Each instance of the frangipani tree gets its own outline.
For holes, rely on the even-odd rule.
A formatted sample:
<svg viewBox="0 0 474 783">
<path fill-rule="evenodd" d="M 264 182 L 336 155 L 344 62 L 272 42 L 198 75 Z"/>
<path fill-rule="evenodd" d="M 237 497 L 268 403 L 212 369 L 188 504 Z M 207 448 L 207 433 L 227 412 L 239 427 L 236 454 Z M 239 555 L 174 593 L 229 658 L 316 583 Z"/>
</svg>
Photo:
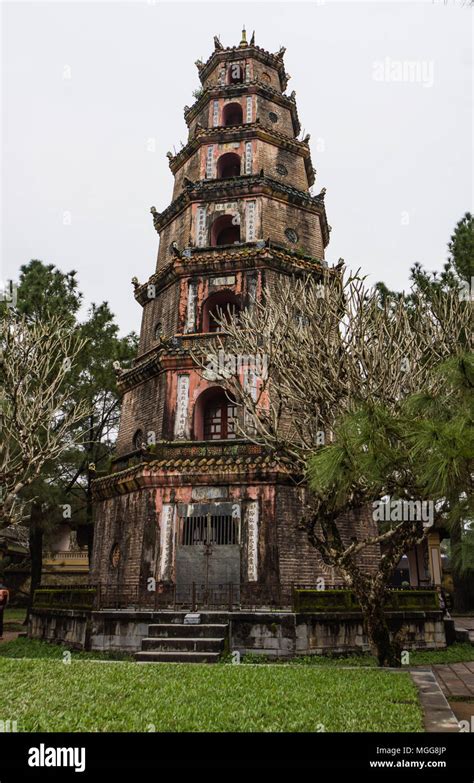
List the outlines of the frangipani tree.
<svg viewBox="0 0 474 783">
<path fill-rule="evenodd" d="M 449 358 L 461 362 L 470 333 L 470 304 L 455 290 L 428 292 L 415 286 L 408 297 L 381 299 L 379 290 L 369 288 L 363 276 L 324 270 L 320 280 L 304 274 L 281 281 L 264 292 L 264 296 L 236 317 L 223 313 L 220 323 L 223 335 L 217 338 L 218 348 L 233 356 L 264 357 L 265 374 L 249 383 L 252 372 L 240 376 L 223 373 L 219 379 L 246 414 L 239 417 L 239 434 L 278 452 L 295 481 L 309 480 L 311 492 L 304 524 L 310 539 L 327 565 L 334 567 L 356 593 L 364 613 L 367 630 L 381 664 L 398 664 L 401 638 L 392 642 L 383 611 L 387 584 L 402 554 L 424 538 L 425 530 L 422 519 L 404 518 L 351 541 L 344 537 L 338 522 L 344 511 L 362 512 L 388 494 L 402 500 L 427 500 L 443 496 L 430 490 L 423 478 L 410 430 L 412 417 L 407 406 L 421 393 L 435 399 L 444 393 L 454 400 L 456 392 L 446 389 L 446 378 L 434 369 Z M 360 553 L 367 547 L 382 547 L 381 561 L 375 574 L 366 573 L 360 565 Z M 205 372 L 210 357 L 194 356 Z"/>
<path fill-rule="evenodd" d="M 67 322 L 55 316 L 41 322 L 19 314 L 11 307 L 3 307 L 0 316 L 0 526 L 4 527 L 16 521 L 19 508 L 19 495 L 37 479 L 46 463 L 55 459 L 74 442 L 71 435 L 76 424 L 88 414 L 88 407 L 84 400 L 72 401 L 68 387 L 67 379 L 85 342 Z"/>
</svg>

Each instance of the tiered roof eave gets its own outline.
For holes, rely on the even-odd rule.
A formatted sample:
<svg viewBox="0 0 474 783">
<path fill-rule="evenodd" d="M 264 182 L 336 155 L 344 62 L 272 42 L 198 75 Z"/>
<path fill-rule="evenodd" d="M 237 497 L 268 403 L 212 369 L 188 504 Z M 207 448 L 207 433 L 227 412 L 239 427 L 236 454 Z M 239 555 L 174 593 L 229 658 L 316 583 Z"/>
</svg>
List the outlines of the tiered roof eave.
<svg viewBox="0 0 474 783">
<path fill-rule="evenodd" d="M 327 221 L 324 202 L 324 190 L 316 196 L 312 196 L 309 192 L 300 190 L 262 174 L 250 174 L 223 179 L 205 180 L 193 182 L 189 180 L 185 181 L 183 190 L 162 213 L 158 213 L 155 207 L 151 207 L 154 226 L 158 233 L 192 202 L 227 200 L 240 196 L 265 195 L 296 204 L 302 209 L 320 214 L 324 245 L 326 247 L 329 242 L 329 227 Z"/>
<path fill-rule="evenodd" d="M 293 126 L 295 137 L 301 132 L 301 126 L 298 115 L 295 96 L 294 92 L 289 95 L 283 93 L 256 79 L 247 82 L 227 85 L 215 85 L 206 88 L 191 106 L 184 106 L 184 115 L 185 121 L 188 127 L 204 107 L 209 100 L 221 97 L 232 97 L 237 96 L 243 93 L 249 94 L 256 93 L 290 110 L 292 117 Z"/>
<path fill-rule="evenodd" d="M 313 186 L 315 179 L 315 171 L 312 164 L 309 145 L 307 141 L 302 141 L 290 137 L 274 129 L 263 126 L 258 118 L 254 123 L 243 123 L 239 125 L 206 127 L 197 125 L 194 137 L 174 156 L 168 153 L 169 164 L 171 172 L 175 175 L 191 156 L 199 149 L 201 145 L 218 141 L 228 143 L 237 140 L 257 138 L 280 148 L 289 150 L 303 157 L 309 186 Z"/>
<path fill-rule="evenodd" d="M 236 245 L 197 247 L 186 248 L 180 256 L 173 257 L 158 270 L 144 283 L 136 284 L 134 295 L 137 302 L 144 306 L 148 300 L 148 286 L 153 285 L 156 292 L 168 286 L 177 279 L 204 271 L 209 272 L 222 270 L 233 269 L 245 269 L 253 267 L 271 267 L 276 266 L 288 273 L 305 274 L 311 273 L 320 276 L 327 274 L 331 276 L 339 274 L 335 268 L 329 268 L 324 260 L 278 244 L 262 240 L 257 240 Z"/>
</svg>

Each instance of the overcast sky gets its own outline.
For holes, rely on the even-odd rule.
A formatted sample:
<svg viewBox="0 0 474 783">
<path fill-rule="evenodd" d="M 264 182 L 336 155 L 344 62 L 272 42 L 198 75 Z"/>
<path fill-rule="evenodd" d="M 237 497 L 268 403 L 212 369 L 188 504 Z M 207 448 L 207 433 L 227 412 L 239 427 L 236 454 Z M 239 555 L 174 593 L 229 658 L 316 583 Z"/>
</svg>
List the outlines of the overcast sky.
<svg viewBox="0 0 474 783">
<path fill-rule="evenodd" d="M 272 52 L 286 45 L 285 66 L 291 76 L 288 91 L 295 90 L 302 128 L 311 134 L 312 158 L 318 173 L 314 192 L 327 187 L 326 206 L 332 233 L 326 256 L 330 264 L 344 257 L 348 266 L 365 270 L 373 283 L 380 279 L 398 290 L 407 286 L 410 267 L 416 260 L 431 269 L 440 269 L 446 258 L 446 245 L 456 221 L 472 206 L 472 12 L 458 2 L 388 2 L 193 3 L 137 2 L 106 2 L 2 3 L 2 157 L 3 161 L 1 279 L 16 278 L 20 266 L 35 257 L 66 271 L 75 268 L 87 304 L 108 300 L 123 333 L 140 327 L 140 308 L 133 299 L 130 280 L 135 274 L 142 282 L 154 271 L 158 240 L 149 211 L 152 204 L 161 212 L 170 202 L 173 181 L 165 153 L 188 139 L 182 108 L 193 103 L 192 92 L 199 84 L 194 60 L 207 59 L 213 49 L 213 35 L 219 33 L 224 46 L 239 45 L 242 24 L 256 33 L 256 43 Z"/>
</svg>

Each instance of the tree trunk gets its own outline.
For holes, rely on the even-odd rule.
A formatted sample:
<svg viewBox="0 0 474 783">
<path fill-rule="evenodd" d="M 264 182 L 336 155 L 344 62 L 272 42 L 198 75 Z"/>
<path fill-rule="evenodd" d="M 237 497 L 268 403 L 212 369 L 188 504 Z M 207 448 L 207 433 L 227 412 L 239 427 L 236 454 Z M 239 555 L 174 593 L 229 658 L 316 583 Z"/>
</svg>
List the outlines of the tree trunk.
<svg viewBox="0 0 474 783">
<path fill-rule="evenodd" d="M 363 614 L 365 629 L 377 658 L 379 666 L 401 667 L 401 653 L 400 644 L 391 637 L 384 609 L 384 597 L 377 594 L 372 591 L 366 592 L 360 595 L 357 595 Z"/>
<path fill-rule="evenodd" d="M 466 612 L 474 610 L 474 577 L 471 572 L 469 575 L 461 574 L 453 570 L 454 604 L 454 610 L 457 612 Z"/>
<path fill-rule="evenodd" d="M 91 568 L 92 560 L 93 543 L 94 535 L 93 518 L 92 495 L 92 479 L 90 470 L 88 468 L 87 473 L 86 504 L 86 514 L 87 536 L 88 553 L 89 563 L 89 568 Z M 89 421 L 88 459 L 89 463 L 93 461 L 94 449 L 93 450 L 94 428 L 94 418 L 91 414 Z"/>
<path fill-rule="evenodd" d="M 42 514 L 41 507 L 38 503 L 33 503 L 31 511 L 29 533 L 29 541 L 31 565 L 31 570 L 30 593 L 25 622 L 27 624 L 33 603 L 34 593 L 41 583 L 42 571 L 43 537 Z"/>
<path fill-rule="evenodd" d="M 459 569 L 453 568 L 452 573 L 454 593 L 454 611 L 461 612 L 466 612 L 474 609 L 474 575 L 472 571 L 463 574 Z M 461 533 L 460 524 L 454 524 L 450 530 L 451 548 L 461 548 Z"/>
</svg>

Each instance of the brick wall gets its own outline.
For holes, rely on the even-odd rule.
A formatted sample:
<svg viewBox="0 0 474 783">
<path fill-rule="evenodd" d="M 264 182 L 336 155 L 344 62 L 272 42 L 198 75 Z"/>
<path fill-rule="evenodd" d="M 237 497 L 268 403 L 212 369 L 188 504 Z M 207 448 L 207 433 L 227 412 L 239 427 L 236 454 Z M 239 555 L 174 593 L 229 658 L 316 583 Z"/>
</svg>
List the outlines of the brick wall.
<svg viewBox="0 0 474 783">
<path fill-rule="evenodd" d="M 322 576 L 325 580 L 327 585 L 336 584 L 342 585 L 342 578 L 325 565 L 316 549 L 309 543 L 306 531 L 299 528 L 303 517 L 305 490 L 299 488 L 282 486 L 277 488 L 276 503 L 276 520 L 279 555 L 280 578 L 282 582 L 290 582 L 309 583 Z M 372 519 L 371 508 L 357 515 L 350 513 L 342 515 L 337 523 L 344 541 L 348 543 L 353 535 L 358 539 L 367 534 L 376 532 L 376 526 Z M 359 558 L 359 564 L 369 571 L 375 570 L 380 556 L 379 546 L 372 546 L 364 549 Z"/>
<path fill-rule="evenodd" d="M 154 502 L 154 492 L 143 489 L 138 492 L 134 492 L 96 503 L 94 511 L 95 523 L 95 531 L 91 573 L 91 580 L 117 584 L 144 579 L 154 573 L 154 562 L 157 555 L 156 547 L 160 537 L 156 535 L 157 519 Z M 117 544 L 121 552 L 118 565 L 114 567 L 111 557 L 113 547 Z"/>
<path fill-rule="evenodd" d="M 257 115 L 262 126 L 286 135 L 291 138 L 295 138 L 291 113 L 289 109 L 259 95 L 257 98 Z M 270 118 L 270 113 L 277 116 L 277 121 L 273 122 Z"/>
<path fill-rule="evenodd" d="M 287 246 L 291 249 L 299 249 L 320 259 L 324 259 L 324 249 L 318 214 L 300 209 L 290 204 L 265 197 L 262 197 L 262 215 L 263 237 Z M 284 234 L 287 228 L 295 229 L 299 238 L 295 244 L 290 243 Z"/>
<path fill-rule="evenodd" d="M 163 409 L 161 398 L 165 395 L 165 373 L 156 376 L 126 392 L 122 400 L 121 419 L 116 448 L 116 452 L 119 456 L 133 450 L 133 436 L 138 429 L 142 430 L 145 436 L 150 431 L 156 432 L 156 438 L 161 437 Z"/>
<path fill-rule="evenodd" d="M 259 172 L 263 167 L 265 175 L 271 178 L 304 192 L 308 191 L 308 183 L 304 161 L 303 157 L 294 153 L 271 144 L 259 141 L 257 149 L 257 160 L 256 171 Z M 288 173 L 284 174 L 278 171 L 277 166 L 284 166 Z"/>
<path fill-rule="evenodd" d="M 156 270 L 161 269 L 172 257 L 172 252 L 169 247 L 175 241 L 180 249 L 188 245 L 189 237 L 192 236 L 191 221 L 192 221 L 191 206 L 189 205 L 161 231 Z"/>
<path fill-rule="evenodd" d="M 164 337 L 168 337 L 176 333 L 178 327 L 179 287 L 179 282 L 174 282 L 166 288 L 158 292 L 156 297 L 148 300 L 143 309 L 142 326 L 140 336 L 139 351 L 139 355 L 148 351 L 158 342 L 155 333 L 157 325 L 161 323 Z"/>
</svg>

